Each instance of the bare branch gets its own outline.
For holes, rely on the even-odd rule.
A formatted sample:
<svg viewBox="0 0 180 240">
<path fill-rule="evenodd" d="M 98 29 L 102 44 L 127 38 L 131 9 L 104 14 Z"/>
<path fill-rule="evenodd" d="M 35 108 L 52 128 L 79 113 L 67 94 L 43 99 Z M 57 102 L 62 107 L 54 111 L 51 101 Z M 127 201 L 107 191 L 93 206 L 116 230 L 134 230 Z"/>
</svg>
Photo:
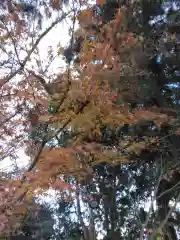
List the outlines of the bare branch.
<svg viewBox="0 0 180 240">
<path fill-rule="evenodd" d="M 14 77 L 23 69 L 27 62 L 30 58 L 32 54 L 36 48 L 38 44 L 39 44 L 43 37 L 47 35 L 56 25 L 68 16 L 71 11 L 67 12 L 69 13 L 65 13 L 59 18 L 51 24 L 51 26 L 44 31 L 35 42 L 32 48 L 29 50 L 27 55 L 23 61 L 21 62 L 21 66 L 16 70 L 9 75 L 9 76 L 5 78 L 4 84 L 11 80 Z"/>
<path fill-rule="evenodd" d="M 23 101 L 23 103 L 19 105 L 16 106 L 16 108 L 17 108 L 15 112 L 4 120 L 0 122 L 0 127 L 4 127 L 2 126 L 8 122 L 18 114 L 22 111 L 20 111 L 21 109 L 21 108 L 25 103 L 25 101 Z"/>
<path fill-rule="evenodd" d="M 164 228 L 164 227 L 167 223 L 169 218 L 171 215 L 173 211 L 176 207 L 178 203 L 180 200 L 180 194 L 179 194 L 174 204 L 170 209 L 167 215 L 166 214 L 166 218 L 164 220 L 156 230 L 155 228 L 155 232 L 154 230 L 151 236 L 150 240 L 153 240 L 155 235 L 156 235 L 157 232 Z"/>
<path fill-rule="evenodd" d="M 180 184 L 180 180 L 179 182 L 172 187 L 173 188 L 168 189 L 160 194 L 160 195 L 155 198 L 158 199 L 165 195 L 166 194 L 174 190 L 175 188 L 176 190 L 176 186 L 177 188 Z"/>
<path fill-rule="evenodd" d="M 25 59 L 23 63 L 27 64 L 26 63 L 34 50 L 35 50 L 40 41 L 55 25 L 61 21 L 67 16 L 68 16 L 71 11 L 68 11 L 70 12 L 64 14 L 60 19 L 60 20 L 55 21 L 37 40 L 34 45 Z M 30 165 L 28 169 L 28 171 L 32 171 L 36 165 L 43 150 L 45 146 L 48 141 L 46 140 L 42 141 L 42 142 L 38 152 Z M 69 64 L 68 73 L 68 78 L 67 76 L 68 81 L 67 85 L 67 89 L 59 104 L 59 108 L 60 107 L 66 98 L 69 91 L 69 88 L 71 84 L 70 77 L 70 66 Z M 63 125 L 55 134 L 54 137 L 58 137 L 56 136 L 60 133 L 59 132 L 63 131 L 72 120 L 70 117 Z M 40 76 L 36 75 L 35 73 L 30 71 L 31 73 L 32 74 L 38 78 L 44 87 L 44 79 Z M 28 190 L 25 190 L 24 193 L 19 196 L 17 200 L 20 201 L 22 201 L 26 194 L 27 194 Z M 74 31 L 75 27 L 75 17 L 74 17 L 73 26 L 73 31 L 71 40 L 71 44 L 73 44 Z M 82 108 L 76 113 L 79 114 L 89 102 L 86 102 Z M 23 178 L 21 180 L 21 187 L 26 178 L 24 175 Z M 48 124 L 47 122 L 46 129 L 48 128 Z M 74 16 L 75 16 L 75 9 L 74 11 Z M 22 68 L 18 69 L 21 70 L 22 70 Z M 23 65 L 23 69 L 24 67 L 25 65 Z M 16 72 L 15 76 L 17 74 Z M 53 148 L 52 146 L 51 149 Z"/>
<path fill-rule="evenodd" d="M 162 178 L 162 173 L 159 178 L 154 192 L 154 196 L 152 200 L 151 199 L 151 203 L 148 214 L 147 213 L 146 219 L 144 224 L 142 224 L 141 233 L 140 231 L 140 236 L 139 240 L 143 240 L 144 229 L 147 225 L 149 221 L 150 217 L 153 207 L 153 203 L 156 199 L 156 195 L 159 187 L 160 182 Z"/>
</svg>

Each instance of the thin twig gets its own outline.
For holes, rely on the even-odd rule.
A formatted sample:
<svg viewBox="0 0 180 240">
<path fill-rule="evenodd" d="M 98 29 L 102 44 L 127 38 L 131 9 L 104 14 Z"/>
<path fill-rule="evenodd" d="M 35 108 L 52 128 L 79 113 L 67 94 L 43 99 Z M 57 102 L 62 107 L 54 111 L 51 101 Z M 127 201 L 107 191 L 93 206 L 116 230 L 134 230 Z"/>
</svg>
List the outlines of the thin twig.
<svg viewBox="0 0 180 240">
<path fill-rule="evenodd" d="M 51 24 L 51 26 L 44 31 L 35 42 L 33 46 L 28 52 L 27 56 L 25 58 L 21 63 L 21 65 L 17 70 L 13 71 L 10 75 L 6 77 L 3 85 L 8 82 L 20 72 L 24 67 L 30 58 L 32 54 L 36 48 L 38 44 L 39 44 L 43 37 L 47 35 L 56 25 L 69 15 L 71 11 L 69 11 L 69 12 L 62 15 L 61 18 L 59 18 Z"/>
<path fill-rule="evenodd" d="M 172 187 L 173 188 L 168 189 L 160 194 L 160 195 L 155 198 L 158 199 L 165 195 L 166 194 L 172 191 L 177 187 L 180 185 L 180 181 L 176 184 Z"/>
<path fill-rule="evenodd" d="M 162 174 L 161 174 L 158 180 L 158 182 L 155 189 L 153 199 L 152 199 L 148 214 L 146 217 L 145 223 L 143 224 L 142 225 L 141 231 L 140 232 L 140 236 L 139 240 L 143 240 L 144 229 L 147 225 L 149 221 L 151 213 L 153 208 L 153 204 L 156 199 L 156 195 L 159 187 L 160 182 L 162 178 Z"/>
<path fill-rule="evenodd" d="M 167 222 L 174 209 L 175 209 L 177 204 L 180 200 L 180 194 L 179 194 L 174 204 L 171 208 L 163 221 L 158 228 L 154 231 L 153 232 L 150 238 L 150 240 L 153 240 L 155 235 L 156 235 L 156 233 L 162 229 L 163 229 Z"/>
<path fill-rule="evenodd" d="M 35 50 L 40 41 L 53 27 L 67 16 L 68 16 L 71 11 L 68 11 L 70 12 L 64 14 L 61 18 L 57 20 L 53 23 L 52 24 L 37 40 L 34 45 L 25 59 L 23 63 L 25 62 L 25 64 L 28 60 L 33 51 Z M 49 140 L 43 141 L 42 142 L 38 152 L 35 157 L 28 169 L 28 171 L 32 171 L 33 169 L 36 165 L 43 150 L 45 146 L 48 141 Z M 68 119 L 63 125 L 56 133 L 54 137 L 56 137 L 57 136 L 59 132 L 63 131 L 63 130 L 71 121 L 71 119 Z M 28 191 L 29 190 L 25 190 L 18 198 L 17 200 L 20 201 L 22 201 L 27 193 Z M 60 106 L 61 106 L 65 99 L 69 90 L 69 86 L 68 88 L 62 99 L 61 103 L 60 101 Z M 74 16 L 73 26 L 73 33 L 72 33 L 74 36 L 75 22 L 75 18 Z M 70 71 L 70 67 L 69 65 L 68 74 L 68 86 L 69 84 Z M 23 178 L 21 180 L 21 187 L 26 178 L 24 175 Z M 71 39 L 71 44 L 73 44 L 73 37 L 74 39 L 73 35 Z M 74 14 L 75 16 L 75 8 L 74 10 Z M 39 79 L 42 77 L 38 76 Z M 43 77 L 41 80 L 44 81 Z M 48 125 L 47 126 L 48 128 Z"/>
</svg>

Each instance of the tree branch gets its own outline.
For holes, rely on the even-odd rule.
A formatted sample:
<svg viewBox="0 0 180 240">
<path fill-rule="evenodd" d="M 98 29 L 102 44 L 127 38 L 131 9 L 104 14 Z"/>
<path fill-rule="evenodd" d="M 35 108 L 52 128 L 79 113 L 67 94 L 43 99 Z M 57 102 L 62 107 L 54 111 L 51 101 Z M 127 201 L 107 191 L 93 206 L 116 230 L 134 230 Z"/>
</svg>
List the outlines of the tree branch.
<svg viewBox="0 0 180 240">
<path fill-rule="evenodd" d="M 51 24 L 51 26 L 44 31 L 35 42 L 33 46 L 28 52 L 27 56 L 25 58 L 21 63 L 21 65 L 18 69 L 13 72 L 8 76 L 5 79 L 4 84 L 11 80 L 14 77 L 23 69 L 27 62 L 30 58 L 32 54 L 36 48 L 38 44 L 39 44 L 43 37 L 47 35 L 56 25 L 68 16 L 71 11 L 67 12 L 69 13 L 65 13 L 59 18 Z"/>
<path fill-rule="evenodd" d="M 180 184 L 180 180 L 179 182 L 172 187 L 173 188 L 168 189 L 160 194 L 160 195 L 155 198 L 158 199 L 165 195 L 166 194 L 174 190 L 175 188 L 176 190 L 176 186 L 177 188 Z"/>
<path fill-rule="evenodd" d="M 140 236 L 139 240 L 143 240 L 144 229 L 147 225 L 149 221 L 150 217 L 153 207 L 153 203 L 156 199 L 156 195 L 159 187 L 160 182 L 162 178 L 162 173 L 159 178 L 154 192 L 154 196 L 152 200 L 151 199 L 151 203 L 148 214 L 147 213 L 146 219 L 144 224 L 142 224 L 142 227 L 140 232 Z"/>
<path fill-rule="evenodd" d="M 150 238 L 150 240 L 153 240 L 157 232 L 164 228 L 164 227 L 167 223 L 169 218 L 173 211 L 176 207 L 177 204 L 180 200 L 180 194 L 179 194 L 174 204 L 169 211 L 165 218 L 157 229 L 154 230 Z"/>
<path fill-rule="evenodd" d="M 22 111 L 20 111 L 21 107 L 25 104 L 25 101 L 23 101 L 23 103 L 19 105 L 16 106 L 16 108 L 17 108 L 15 112 L 4 120 L 3 119 L 0 123 L 0 128 L 4 126 L 3 125 L 7 123 L 8 122 L 18 114 Z"/>
<path fill-rule="evenodd" d="M 63 15 L 60 19 L 55 21 L 36 41 L 34 45 L 27 56 L 23 62 L 24 63 L 25 61 L 25 65 L 32 53 L 35 49 L 39 43 L 42 38 L 58 23 L 63 20 L 66 16 L 68 16 L 71 11 L 70 11 L 67 13 L 63 14 Z M 28 171 L 32 171 L 34 167 L 35 167 L 43 150 L 45 146 L 48 141 L 46 141 L 44 140 L 41 145 L 38 152 L 35 157 L 28 169 Z M 64 101 L 69 91 L 69 87 L 71 83 L 70 79 L 69 81 L 70 75 L 70 69 L 68 69 L 68 88 L 63 98 L 62 98 L 60 103 L 59 106 L 60 107 Z M 54 137 L 56 137 L 59 133 L 59 132 L 63 131 L 63 130 L 72 120 L 70 117 L 57 132 L 56 132 Z M 39 79 L 43 86 L 45 85 L 44 83 L 44 79 L 32 72 L 31 73 Z M 27 189 L 21 196 L 19 196 L 17 200 L 20 201 L 22 201 L 28 191 Z M 76 113 L 79 114 L 89 102 L 86 102 L 82 108 Z M 23 178 L 21 180 L 21 187 L 26 178 L 24 175 Z M 73 26 L 73 33 L 74 35 L 75 23 L 75 19 L 74 17 Z M 22 70 L 22 68 L 18 69 L 21 70 Z M 46 88 L 45 90 L 48 92 Z M 75 10 L 74 13 L 75 15 Z M 72 38 L 71 41 L 72 43 Z M 24 64 L 23 67 L 24 69 Z M 47 126 L 48 128 L 48 123 Z M 51 149 L 53 148 L 52 146 Z M 73 39 L 73 36 L 72 37 Z"/>
</svg>

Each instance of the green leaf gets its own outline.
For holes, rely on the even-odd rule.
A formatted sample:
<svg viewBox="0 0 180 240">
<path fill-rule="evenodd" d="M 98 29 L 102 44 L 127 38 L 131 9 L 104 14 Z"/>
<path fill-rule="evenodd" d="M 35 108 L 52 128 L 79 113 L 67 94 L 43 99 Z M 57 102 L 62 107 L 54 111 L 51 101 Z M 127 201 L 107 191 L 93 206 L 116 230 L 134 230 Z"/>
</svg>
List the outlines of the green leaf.
<svg viewBox="0 0 180 240">
<path fill-rule="evenodd" d="M 116 105 L 121 105 L 122 103 L 122 101 L 119 97 L 115 102 Z"/>
<path fill-rule="evenodd" d="M 175 20 L 177 16 L 178 18 L 180 15 L 180 11 L 178 10 L 176 11 L 175 11 L 168 13 L 168 17 L 172 19 L 170 20 Z"/>
<path fill-rule="evenodd" d="M 53 115 L 57 113 L 59 106 L 60 105 L 56 102 L 50 102 L 47 107 L 48 114 Z"/>
</svg>

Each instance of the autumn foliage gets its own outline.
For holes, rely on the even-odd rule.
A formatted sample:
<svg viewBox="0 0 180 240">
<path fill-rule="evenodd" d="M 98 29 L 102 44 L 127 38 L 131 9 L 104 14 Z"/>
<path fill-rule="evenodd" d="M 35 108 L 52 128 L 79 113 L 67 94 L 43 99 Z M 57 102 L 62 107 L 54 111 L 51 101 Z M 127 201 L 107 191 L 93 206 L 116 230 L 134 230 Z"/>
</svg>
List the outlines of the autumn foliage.
<svg viewBox="0 0 180 240">
<path fill-rule="evenodd" d="M 16 53 L 17 67 L 1 79 L 1 122 L 1 139 L 4 143 L 0 145 L 3 156 L 13 157 L 12 152 L 19 148 L 19 144 L 23 146 L 31 160 L 29 167 L 21 175 L 20 179 L 9 180 L 7 176 L 1 179 L 0 196 L 1 207 L 0 222 L 0 230 L 5 234 L 10 232 L 19 228 L 19 224 L 12 223 L 15 215 L 22 218 L 26 213 L 28 204 L 32 199 L 34 195 L 39 194 L 48 189 L 53 188 L 59 191 L 69 190 L 69 195 L 76 190 L 76 186 L 65 182 L 61 176 L 74 177 L 78 183 L 94 172 L 92 166 L 105 162 L 112 165 L 121 164 L 128 164 L 133 162 L 132 154 L 139 155 L 143 149 L 155 149 L 159 141 L 157 136 L 145 136 L 143 142 L 136 142 L 135 137 L 123 138 L 117 142 L 115 148 L 111 146 L 105 146 L 101 141 L 102 129 L 107 126 L 112 129 L 118 134 L 118 130 L 126 124 L 133 125 L 140 121 L 151 120 L 160 128 L 165 122 L 173 123 L 177 115 L 167 107 L 163 108 L 156 106 L 150 107 L 138 106 L 131 110 L 131 104 L 133 100 L 139 98 L 141 89 L 137 72 L 141 70 L 136 66 L 137 53 L 142 51 L 142 39 L 126 28 L 127 14 L 123 7 L 118 9 L 113 20 L 103 25 L 100 19 L 97 23 L 93 16 L 92 8 L 87 6 L 85 11 L 80 11 L 78 17 L 71 14 L 71 18 L 79 24 L 79 30 L 71 29 L 73 38 L 81 37 L 81 48 L 77 56 L 78 62 L 68 65 L 66 70 L 54 76 L 48 76 L 51 81 L 47 81 L 47 75 L 26 67 L 43 36 L 34 34 L 35 45 L 30 44 L 29 50 L 23 50 L 26 56 L 23 60 L 18 58 L 20 50 L 19 46 L 22 41 L 26 41 L 30 34 L 27 20 L 16 7 L 12 5 L 13 10 L 4 15 L 0 26 L 1 30 L 0 42 L 7 48 L 9 43 Z M 51 1 L 50 5 L 45 6 L 46 11 L 57 11 L 62 1 Z M 66 144 L 61 143 L 61 138 L 65 132 L 67 135 Z M 10 22 L 13 26 L 13 32 L 7 29 Z M 12 108 L 13 114 L 9 114 L 8 107 Z M 97 24 L 96 29 L 90 27 Z M 6 5 L 10 1 L 4 1 Z"/>
</svg>

